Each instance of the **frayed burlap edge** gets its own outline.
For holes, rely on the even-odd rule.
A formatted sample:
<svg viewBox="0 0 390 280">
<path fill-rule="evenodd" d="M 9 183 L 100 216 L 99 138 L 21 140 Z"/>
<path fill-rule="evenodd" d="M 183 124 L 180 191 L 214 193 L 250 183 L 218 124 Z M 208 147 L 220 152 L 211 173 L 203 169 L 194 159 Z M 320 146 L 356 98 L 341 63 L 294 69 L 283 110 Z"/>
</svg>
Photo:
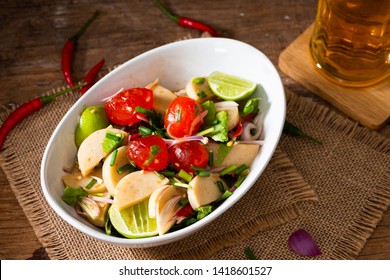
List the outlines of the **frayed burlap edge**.
<svg viewBox="0 0 390 280">
<path fill-rule="evenodd" d="M 357 257 L 375 228 L 382 218 L 384 213 L 390 205 L 390 167 L 388 167 L 384 177 L 373 189 L 371 196 L 367 198 L 363 207 L 355 216 L 351 224 L 340 238 L 333 252 L 330 254 L 329 259 L 353 259 Z M 314 102 L 310 102 L 304 98 L 295 94 L 287 89 L 286 91 L 287 103 L 296 111 L 303 112 L 306 117 L 315 119 L 327 126 L 346 135 L 352 139 L 357 141 L 378 152 L 382 153 L 386 153 L 390 152 L 390 140 L 375 132 L 360 126 L 355 122 L 333 111 L 328 107 Z"/>
<path fill-rule="evenodd" d="M 303 213 L 300 207 L 300 204 L 307 201 L 318 201 L 318 197 L 313 189 L 296 170 L 294 166 L 285 153 L 279 148 L 277 148 L 265 172 L 269 169 L 275 170 L 281 174 L 280 178 L 285 184 L 287 195 L 290 199 L 290 204 L 273 211 L 256 216 L 247 222 L 241 227 L 236 228 L 210 239 L 198 247 L 189 249 L 170 256 L 170 258 L 179 259 L 203 259 L 211 256 L 224 248 L 232 246 L 248 238 L 261 231 L 273 228 L 286 223 L 295 219 Z"/>
</svg>

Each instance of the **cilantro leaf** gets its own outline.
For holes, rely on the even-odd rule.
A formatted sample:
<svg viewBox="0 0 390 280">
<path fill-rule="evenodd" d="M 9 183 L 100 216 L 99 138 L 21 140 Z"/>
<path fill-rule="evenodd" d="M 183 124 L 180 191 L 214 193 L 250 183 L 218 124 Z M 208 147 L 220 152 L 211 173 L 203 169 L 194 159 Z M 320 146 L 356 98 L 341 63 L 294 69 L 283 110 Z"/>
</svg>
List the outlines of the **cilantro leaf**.
<svg viewBox="0 0 390 280">
<path fill-rule="evenodd" d="M 87 196 L 88 194 L 82 187 L 72 188 L 68 186 L 66 186 L 62 197 L 63 201 L 70 205 L 71 205 L 79 201 L 81 201 L 82 197 Z"/>
<path fill-rule="evenodd" d="M 212 132 L 210 136 L 214 141 L 221 142 L 226 142 L 229 140 L 228 135 L 228 127 L 227 129 L 228 123 L 228 113 L 225 111 L 221 111 L 216 114 L 216 119 L 218 122 L 214 127 L 214 131 Z"/>
<path fill-rule="evenodd" d="M 242 117 L 244 117 L 250 114 L 252 114 L 252 116 L 256 116 L 258 114 L 259 110 L 259 100 L 260 102 L 261 98 L 253 98 L 249 100 L 248 100 L 245 105 L 242 111 Z"/>
</svg>

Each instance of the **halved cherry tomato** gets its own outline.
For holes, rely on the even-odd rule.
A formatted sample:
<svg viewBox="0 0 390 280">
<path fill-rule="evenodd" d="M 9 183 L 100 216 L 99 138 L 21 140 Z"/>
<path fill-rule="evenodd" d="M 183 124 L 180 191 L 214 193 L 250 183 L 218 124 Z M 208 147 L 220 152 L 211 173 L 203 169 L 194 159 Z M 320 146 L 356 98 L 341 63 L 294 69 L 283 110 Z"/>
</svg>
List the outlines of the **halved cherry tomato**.
<svg viewBox="0 0 390 280">
<path fill-rule="evenodd" d="M 109 120 L 113 123 L 119 125 L 131 125 L 139 122 L 140 120 L 137 116 L 145 118 L 145 115 L 135 111 L 136 107 L 139 106 L 149 110 L 152 109 L 153 103 L 153 91 L 149 89 L 145 88 L 134 88 L 130 89 L 127 89 L 121 92 L 116 95 L 111 99 L 105 103 L 105 108 L 106 114 Z"/>
<path fill-rule="evenodd" d="M 140 137 L 130 141 L 128 144 L 127 154 L 130 160 L 132 160 L 138 168 L 148 171 L 158 171 L 162 170 L 167 167 L 168 163 L 168 151 L 166 145 L 164 141 L 161 137 L 153 135 L 145 137 Z"/>
<path fill-rule="evenodd" d="M 202 111 L 202 107 L 198 102 L 191 98 L 185 96 L 181 96 L 174 99 L 168 106 L 167 111 L 164 118 L 164 126 L 170 136 L 174 138 L 180 138 L 192 135 L 196 133 L 203 122 L 201 115 Z"/>
<path fill-rule="evenodd" d="M 207 166 L 209 158 L 209 154 L 207 148 L 202 144 L 198 142 L 192 141 L 188 141 L 190 142 L 185 142 L 179 143 L 171 147 L 168 152 L 169 156 L 168 160 L 173 166 L 176 170 L 180 171 L 182 169 L 189 173 L 193 173 L 196 171 L 190 167 L 192 166 L 199 167 L 203 168 Z"/>
</svg>

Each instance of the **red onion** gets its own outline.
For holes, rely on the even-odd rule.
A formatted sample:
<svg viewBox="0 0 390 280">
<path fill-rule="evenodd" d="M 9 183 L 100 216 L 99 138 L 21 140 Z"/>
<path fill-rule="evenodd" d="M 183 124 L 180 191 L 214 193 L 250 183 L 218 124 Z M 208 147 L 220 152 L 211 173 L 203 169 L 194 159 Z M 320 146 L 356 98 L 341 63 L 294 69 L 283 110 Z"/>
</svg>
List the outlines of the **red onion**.
<svg viewBox="0 0 390 280">
<path fill-rule="evenodd" d="M 95 201 L 88 197 L 83 197 L 80 203 L 81 208 L 92 218 L 95 218 L 99 216 L 100 212 L 100 208 L 96 202 L 97 201 Z"/>
<path fill-rule="evenodd" d="M 184 142 L 195 141 L 199 141 L 203 143 L 203 144 L 207 144 L 208 143 L 208 139 L 207 137 L 199 136 L 188 136 L 186 137 L 180 138 L 172 140 L 168 139 L 164 139 L 165 143 L 168 145 L 168 149 L 174 145 Z"/>
<path fill-rule="evenodd" d="M 198 114 L 192 122 L 190 128 L 189 134 L 192 135 L 197 124 L 199 123 L 203 123 L 203 121 L 204 117 L 208 114 L 208 110 L 204 110 L 202 113 Z"/>
<path fill-rule="evenodd" d="M 265 141 L 263 140 L 243 140 L 241 141 L 235 141 L 235 144 L 249 144 L 260 145 L 260 146 L 264 145 Z"/>
<path fill-rule="evenodd" d="M 107 197 L 100 197 L 92 195 L 88 196 L 88 197 L 98 202 L 101 202 L 111 204 L 113 203 L 113 200 Z"/>
<path fill-rule="evenodd" d="M 253 123 L 251 122 L 244 122 L 243 125 L 243 129 L 242 136 L 243 140 L 247 141 L 250 140 L 257 140 L 260 136 L 262 131 Z M 254 130 L 255 130 L 255 134 L 253 136 L 251 132 L 253 130 Z"/>
<path fill-rule="evenodd" d="M 121 89 L 114 94 L 108 97 L 104 98 L 99 101 L 101 101 L 105 102 L 111 99 L 118 94 L 124 90 L 123 86 Z"/>
<path fill-rule="evenodd" d="M 288 240 L 288 244 L 291 250 L 300 255 L 305 256 L 316 256 L 321 255 L 321 252 L 318 246 L 315 241 L 310 235 L 308 232 L 303 229 L 299 229 L 291 234 Z"/>
<path fill-rule="evenodd" d="M 219 111 L 220 111 L 225 108 L 230 107 L 237 107 L 240 105 L 236 102 L 232 101 L 223 101 L 215 103 L 216 110 Z"/>
<path fill-rule="evenodd" d="M 149 123 L 149 119 L 148 119 L 145 117 L 138 114 L 136 114 L 136 118 L 138 118 L 138 119 L 147 123 Z"/>
</svg>

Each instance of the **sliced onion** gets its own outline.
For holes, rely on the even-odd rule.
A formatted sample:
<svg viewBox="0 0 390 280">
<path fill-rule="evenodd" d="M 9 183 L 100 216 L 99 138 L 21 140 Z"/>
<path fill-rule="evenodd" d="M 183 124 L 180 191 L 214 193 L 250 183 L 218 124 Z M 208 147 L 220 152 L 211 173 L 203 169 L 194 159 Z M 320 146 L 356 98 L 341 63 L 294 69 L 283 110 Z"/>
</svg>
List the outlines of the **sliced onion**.
<svg viewBox="0 0 390 280">
<path fill-rule="evenodd" d="M 242 136 L 243 140 L 247 141 L 250 140 L 257 140 L 260 136 L 262 131 L 254 123 L 250 122 L 244 122 L 243 125 L 243 129 Z M 257 131 L 256 132 L 253 136 L 251 132 L 253 130 Z"/>
<path fill-rule="evenodd" d="M 204 117 L 208 114 L 208 110 L 204 110 L 202 113 L 198 114 L 192 122 L 190 128 L 189 134 L 192 135 L 197 124 L 199 123 L 203 123 L 203 121 Z"/>
<path fill-rule="evenodd" d="M 142 115 L 137 114 L 135 115 L 137 119 L 138 117 L 138 119 L 147 123 L 149 123 L 149 119 L 148 119 Z"/>
<path fill-rule="evenodd" d="M 168 149 L 174 145 L 184 142 L 195 141 L 199 141 L 203 143 L 203 144 L 207 144 L 208 143 L 208 139 L 207 137 L 199 136 L 188 136 L 186 137 L 180 138 L 172 140 L 170 139 L 164 139 L 165 143 L 168 145 Z"/>
<path fill-rule="evenodd" d="M 104 102 L 108 101 L 118 94 L 124 90 L 123 86 L 121 89 L 114 94 L 108 97 L 101 99 L 100 101 Z"/>
<path fill-rule="evenodd" d="M 91 178 L 95 179 L 99 185 L 100 184 L 103 183 L 103 180 L 100 178 L 96 176 L 91 176 Z"/>
<path fill-rule="evenodd" d="M 88 197 L 95 201 L 100 202 L 111 204 L 113 203 L 113 199 L 111 199 L 107 197 L 100 197 L 92 195 L 88 196 Z"/>
<path fill-rule="evenodd" d="M 227 167 L 224 165 L 223 166 L 219 166 L 211 169 L 208 171 L 211 173 L 218 173 L 224 169 L 225 168 Z"/>
<path fill-rule="evenodd" d="M 216 110 L 219 111 L 224 108 L 233 107 L 237 107 L 240 105 L 237 102 L 233 101 L 223 101 L 215 103 Z"/>
<path fill-rule="evenodd" d="M 308 232 L 303 229 L 299 229 L 291 234 L 288 240 L 288 244 L 291 250 L 300 255 L 305 256 L 316 256 L 321 255 L 321 252 L 316 242 L 315 241 Z"/>
<path fill-rule="evenodd" d="M 241 140 L 239 141 L 235 141 L 235 144 L 249 144 L 260 145 L 260 146 L 264 145 L 265 141 L 263 140 Z"/>
<path fill-rule="evenodd" d="M 97 203 L 97 202 L 92 199 L 88 197 L 83 197 L 80 203 L 81 208 L 93 219 L 99 216 L 100 214 L 100 208 Z"/>
<path fill-rule="evenodd" d="M 85 218 L 89 217 L 88 216 L 85 212 L 83 212 L 79 204 L 77 203 L 75 206 L 76 213 L 81 216 Z"/>
</svg>

